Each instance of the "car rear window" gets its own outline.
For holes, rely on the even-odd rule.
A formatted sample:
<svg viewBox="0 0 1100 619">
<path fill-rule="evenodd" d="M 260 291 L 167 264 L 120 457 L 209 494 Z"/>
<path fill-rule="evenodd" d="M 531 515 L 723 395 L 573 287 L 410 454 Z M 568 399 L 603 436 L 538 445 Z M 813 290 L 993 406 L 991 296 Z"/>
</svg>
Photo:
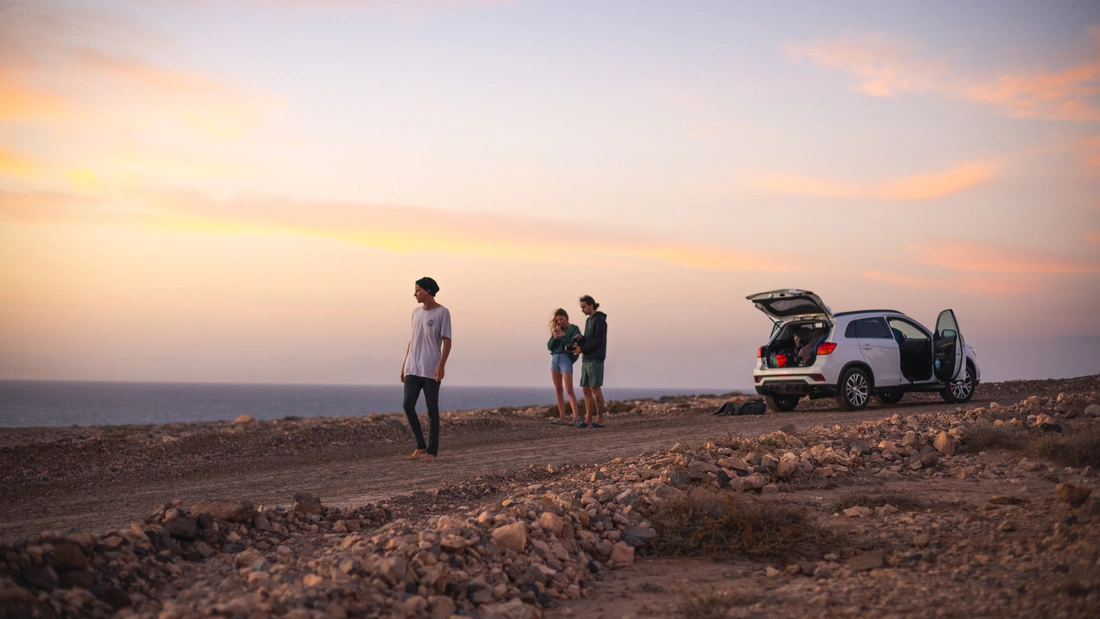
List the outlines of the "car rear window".
<svg viewBox="0 0 1100 619">
<path fill-rule="evenodd" d="M 796 297 L 788 299 L 773 299 L 761 301 L 759 303 L 766 306 L 772 314 L 782 317 L 806 314 L 820 314 L 821 310 L 816 303 L 809 299 Z"/>
</svg>

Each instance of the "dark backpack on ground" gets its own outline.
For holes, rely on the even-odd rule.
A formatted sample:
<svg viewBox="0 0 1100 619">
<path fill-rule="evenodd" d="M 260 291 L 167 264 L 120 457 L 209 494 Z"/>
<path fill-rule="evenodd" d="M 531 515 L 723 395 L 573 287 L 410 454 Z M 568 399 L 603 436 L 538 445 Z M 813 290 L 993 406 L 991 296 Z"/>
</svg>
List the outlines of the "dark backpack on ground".
<svg viewBox="0 0 1100 619">
<path fill-rule="evenodd" d="M 716 411 L 713 414 L 717 416 L 727 416 L 758 415 L 766 413 L 766 406 L 763 400 L 758 398 L 739 403 L 730 401 L 724 404 Z"/>
</svg>

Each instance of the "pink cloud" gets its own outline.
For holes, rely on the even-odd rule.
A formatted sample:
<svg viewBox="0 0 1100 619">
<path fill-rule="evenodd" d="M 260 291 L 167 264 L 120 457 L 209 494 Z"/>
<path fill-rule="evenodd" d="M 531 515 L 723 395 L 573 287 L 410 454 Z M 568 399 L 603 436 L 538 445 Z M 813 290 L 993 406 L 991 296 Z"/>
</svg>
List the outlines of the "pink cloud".
<svg viewBox="0 0 1100 619">
<path fill-rule="evenodd" d="M 926 290 L 938 289 L 952 291 L 972 296 L 1009 297 L 1032 293 L 1039 289 L 1041 282 L 1038 277 L 1002 274 L 996 275 L 979 275 L 936 277 L 918 277 L 899 274 L 889 274 L 874 270 L 861 273 L 862 277 L 878 282 L 909 289 Z"/>
<path fill-rule="evenodd" d="M 6 61 L 0 71 L 0 122 L 35 122 L 52 133 L 65 123 L 93 127 L 107 122 L 116 127 L 148 122 L 185 126 L 205 137 L 230 137 L 259 128 L 283 105 L 275 96 L 212 76 L 153 64 L 140 58 L 145 49 L 166 42 L 134 24 L 121 23 L 108 16 L 71 7 L 44 8 L 0 2 L 0 52 Z M 129 53 L 102 51 L 107 40 L 114 49 L 125 47 L 125 41 L 136 41 Z"/>
<path fill-rule="evenodd" d="M 930 240 L 908 245 L 907 249 L 914 263 L 937 266 L 957 271 L 1011 274 L 1067 274 L 1100 273 L 1100 262 L 1082 260 L 1046 251 L 1034 250 L 1008 245 L 946 240 Z"/>
<path fill-rule="evenodd" d="M 748 188 L 765 193 L 803 195 L 822 197 L 898 201 L 910 201 L 939 199 L 986 185 L 996 178 L 999 168 L 997 164 L 987 161 L 972 161 L 941 171 L 876 181 L 847 182 L 830 179 L 809 177 L 779 172 L 754 172 L 747 175 L 744 180 Z"/>
<path fill-rule="evenodd" d="M 1100 173 L 1100 136 L 1090 136 L 1077 140 L 1074 150 L 1078 152 L 1084 165 L 1095 173 Z"/>
<path fill-rule="evenodd" d="M 1089 122 L 1100 120 L 1100 109 L 1094 100 L 1100 91 L 1100 27 L 1094 26 L 1087 30 L 1094 46 L 1089 56 L 1076 64 L 1065 68 L 1032 67 L 1005 69 L 998 74 L 977 76 L 967 75 L 943 59 L 925 57 L 915 43 L 902 37 L 883 35 L 849 37 L 788 46 L 793 58 L 803 58 L 826 67 L 844 71 L 855 77 L 858 91 L 877 97 L 897 96 L 908 93 L 929 93 L 967 102 L 992 106 L 1010 117 Z"/>
</svg>

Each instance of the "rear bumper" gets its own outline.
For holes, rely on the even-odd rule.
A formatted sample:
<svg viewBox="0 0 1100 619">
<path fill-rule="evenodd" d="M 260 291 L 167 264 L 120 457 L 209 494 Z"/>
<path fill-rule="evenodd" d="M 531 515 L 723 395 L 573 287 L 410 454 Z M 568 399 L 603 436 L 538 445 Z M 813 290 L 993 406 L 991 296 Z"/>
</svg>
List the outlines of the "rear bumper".
<svg viewBox="0 0 1100 619">
<path fill-rule="evenodd" d="M 755 376 L 756 383 L 755 388 L 757 393 L 761 395 L 771 395 L 826 396 L 835 395 L 837 391 L 836 385 L 820 380 L 816 380 L 817 377 L 806 375 L 783 375 L 781 376 Z"/>
</svg>

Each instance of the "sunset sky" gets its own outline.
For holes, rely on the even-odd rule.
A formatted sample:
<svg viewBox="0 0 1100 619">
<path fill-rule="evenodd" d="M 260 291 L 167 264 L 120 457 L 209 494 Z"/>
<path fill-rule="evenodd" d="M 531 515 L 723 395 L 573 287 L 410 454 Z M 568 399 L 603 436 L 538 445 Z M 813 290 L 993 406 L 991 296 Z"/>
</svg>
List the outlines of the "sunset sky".
<svg viewBox="0 0 1100 619">
<path fill-rule="evenodd" d="M 810 288 L 835 310 L 896 308 L 931 326 L 940 310 L 952 307 L 989 380 L 1075 376 L 1100 372 L 1100 2 L 744 2 L 357 0 L 0 0 L 0 379 L 35 379 L 396 384 L 408 336 L 414 280 L 430 274 L 453 318 L 454 346 L 446 381 L 458 385 L 548 386 L 547 320 L 558 306 L 583 325 L 576 298 L 591 293 L 609 316 L 607 386 L 732 389 L 749 386 L 756 348 L 767 340 L 771 323 L 743 297 L 776 288 Z"/>
</svg>

